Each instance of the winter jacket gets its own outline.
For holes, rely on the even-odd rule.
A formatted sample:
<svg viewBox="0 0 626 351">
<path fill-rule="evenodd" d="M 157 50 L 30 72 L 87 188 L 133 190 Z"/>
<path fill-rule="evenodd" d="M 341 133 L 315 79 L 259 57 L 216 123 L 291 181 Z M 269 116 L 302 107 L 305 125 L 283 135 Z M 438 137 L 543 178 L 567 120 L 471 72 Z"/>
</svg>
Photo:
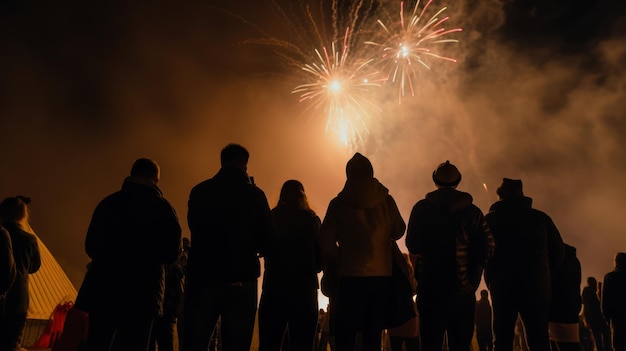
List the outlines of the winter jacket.
<svg viewBox="0 0 626 351">
<path fill-rule="evenodd" d="M 38 244 L 36 236 L 23 230 L 17 223 L 3 223 L 3 225 L 10 235 L 13 249 L 13 254 L 16 270 L 16 276 L 13 285 L 6 294 L 5 305 L 5 313 L 8 315 L 26 315 L 28 310 L 29 302 L 29 295 L 28 291 L 29 281 L 29 275 L 38 271 L 41 265 L 41 258 Z"/>
<path fill-rule="evenodd" d="M 415 273 L 418 284 L 418 298 L 441 298 L 474 293 L 479 285 L 484 267 L 492 256 L 494 248 L 493 238 L 480 209 L 474 205 L 472 195 L 449 187 L 445 187 L 429 193 L 414 205 L 410 217 L 407 231 L 406 244 L 409 252 L 418 256 Z"/>
<path fill-rule="evenodd" d="M 626 323 L 626 299 L 624 298 L 626 295 L 626 270 L 622 269 L 615 269 L 615 270 L 606 274 L 603 281 L 602 294 L 602 312 L 607 321 L 614 321 L 618 323 Z"/>
<path fill-rule="evenodd" d="M 133 177 L 124 180 L 121 190 L 108 196 L 98 204 L 93 214 L 86 237 L 85 244 L 86 253 L 92 259 L 77 298 L 76 306 L 88 312 L 97 313 L 121 313 L 130 309 L 136 313 L 156 316 L 162 314 L 162 308 L 164 292 L 164 265 L 177 261 L 181 251 L 181 229 L 175 210 L 163 196 L 159 188 L 151 182 Z"/>
<path fill-rule="evenodd" d="M 343 189 L 329 204 L 320 232 L 320 246 L 326 270 L 331 271 L 335 270 L 338 276 L 369 277 L 392 276 L 392 243 L 403 236 L 406 226 L 394 200 L 389 194 L 387 189 L 376 178 L 358 178 L 347 180 Z"/>
<path fill-rule="evenodd" d="M 563 261 L 564 253 L 564 247 L 561 235 L 550 217 L 543 212 L 532 208 L 532 199 L 524 196 L 501 199 L 492 205 L 486 218 L 494 237 L 496 248 L 494 256 L 485 273 L 485 280 L 493 295 L 500 292 L 506 295 L 511 292 L 515 292 L 529 301 L 549 301 L 551 289 L 551 275 Z"/>
<path fill-rule="evenodd" d="M 192 248 L 189 254 L 186 279 L 187 287 L 199 281 L 233 283 L 255 281 L 260 275 L 260 258 L 272 229 L 269 204 L 263 191 L 251 183 L 245 171 L 234 167 L 222 167 L 214 177 L 198 184 L 191 191 L 188 202 L 188 223 L 191 233 Z"/>
<path fill-rule="evenodd" d="M 6 229 L 2 227 L 0 227 L 0 276 L 0 305 L 3 302 L 4 295 L 14 283 L 16 275 L 16 268 L 12 250 L 13 250 L 10 235 Z"/>
<path fill-rule="evenodd" d="M 263 290 L 289 291 L 291 287 L 297 287 L 306 291 L 318 289 L 317 273 L 321 271 L 320 255 L 318 241 L 318 235 L 321 223 L 320 218 L 312 211 L 285 206 L 278 206 L 271 211 L 274 231 L 268 242 L 264 264 Z"/>
<path fill-rule="evenodd" d="M 580 287 L 581 283 L 581 266 L 580 262 L 576 256 L 576 249 L 570 246 L 566 246 L 565 257 L 563 262 L 552 276 L 552 301 L 550 307 L 550 321 L 560 323 L 578 323 L 582 304 L 581 291 Z"/>
</svg>

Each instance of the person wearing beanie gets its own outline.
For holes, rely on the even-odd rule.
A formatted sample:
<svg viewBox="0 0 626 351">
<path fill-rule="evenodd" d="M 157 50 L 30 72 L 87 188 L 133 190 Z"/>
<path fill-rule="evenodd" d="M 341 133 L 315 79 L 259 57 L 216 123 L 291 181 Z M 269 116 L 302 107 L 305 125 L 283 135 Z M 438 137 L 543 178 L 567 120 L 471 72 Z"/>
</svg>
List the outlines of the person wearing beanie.
<svg viewBox="0 0 626 351">
<path fill-rule="evenodd" d="M 465 351 L 470 349 L 474 330 L 475 302 L 475 293 L 481 280 L 483 269 L 492 256 L 494 248 L 493 238 L 482 212 L 474 203 L 470 194 L 456 189 L 462 177 L 456 166 L 447 161 L 438 166 L 431 176 L 438 189 L 429 193 L 415 204 L 410 215 L 406 238 L 406 245 L 410 253 L 416 257 L 415 276 L 417 280 L 417 297 L 420 320 L 420 330 L 422 350 L 441 350 L 446 332 L 450 351 Z"/>
<path fill-rule="evenodd" d="M 403 236 L 406 226 L 393 197 L 389 194 L 389 190 L 374 177 L 372 163 L 360 153 L 356 153 L 347 163 L 346 168 L 347 179 L 341 192 L 330 202 L 320 229 L 319 240 L 325 280 L 336 280 L 333 284 L 337 289 L 329 296 L 335 329 L 335 342 L 337 351 L 354 351 L 358 332 L 362 332 L 362 341 L 363 351 L 381 350 L 381 333 L 384 328 L 392 282 L 392 251 L 397 240 Z"/>
<path fill-rule="evenodd" d="M 618 252 L 615 256 L 614 261 L 614 270 L 606 274 L 602 286 L 602 311 L 606 320 L 610 323 L 612 334 L 612 340 L 613 350 L 618 351 L 626 351 L 626 299 L 623 298 L 626 296 L 626 253 L 622 252 Z"/>
<path fill-rule="evenodd" d="M 494 316 L 494 346 L 496 350 L 511 350 L 513 342 L 516 318 L 519 314 L 524 324 L 529 348 L 533 350 L 550 350 L 550 342 L 548 333 L 552 278 L 559 270 L 564 258 L 565 245 L 557 228 L 552 220 L 547 214 L 532 207 L 532 199 L 524 196 L 522 183 L 520 179 L 503 178 L 502 184 L 496 190 L 499 200 L 492 204 L 486 218 L 494 237 L 496 247 L 494 257 L 485 269 L 485 281 L 491 293 Z"/>
</svg>

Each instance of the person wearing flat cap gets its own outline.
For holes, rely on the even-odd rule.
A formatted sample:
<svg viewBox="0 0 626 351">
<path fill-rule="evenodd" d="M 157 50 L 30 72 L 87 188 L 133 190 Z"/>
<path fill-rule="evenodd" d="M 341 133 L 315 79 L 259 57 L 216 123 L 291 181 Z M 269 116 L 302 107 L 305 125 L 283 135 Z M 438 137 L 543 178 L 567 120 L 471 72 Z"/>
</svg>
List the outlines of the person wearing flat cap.
<svg viewBox="0 0 626 351">
<path fill-rule="evenodd" d="M 531 350 L 550 350 L 550 344 L 548 330 L 551 293 L 551 279 L 558 269 L 564 258 L 565 246 L 558 229 L 547 214 L 532 207 L 532 199 L 524 195 L 522 181 L 518 179 L 504 178 L 497 190 L 499 200 L 492 204 L 486 218 L 494 237 L 496 247 L 493 259 L 485 269 L 485 281 L 491 293 L 494 316 L 494 348 L 499 351 L 512 349 L 516 319 L 519 314 L 524 324 L 528 345 Z"/>
<path fill-rule="evenodd" d="M 362 331 L 362 341 L 363 351 L 381 350 L 381 334 L 385 326 L 385 321 L 392 284 L 392 254 L 395 242 L 404 235 L 406 225 L 393 198 L 386 187 L 374 178 L 372 165 L 368 159 L 360 153 L 356 153 L 347 163 L 346 168 L 347 179 L 343 189 L 330 203 L 320 229 L 319 238 L 324 274 L 338 275 L 338 291 L 330 297 L 331 313 L 335 313 L 334 324 L 336 351 L 354 351 L 357 334 Z"/>
<path fill-rule="evenodd" d="M 410 215 L 406 238 L 406 246 L 415 260 L 415 275 L 417 282 L 417 298 L 420 321 L 421 350 L 441 350 L 445 334 L 447 334 L 449 351 L 465 351 L 470 350 L 474 329 L 475 301 L 475 293 L 481 281 L 483 269 L 492 256 L 494 248 L 493 238 L 482 211 L 475 205 L 470 194 L 456 189 L 462 177 L 456 166 L 447 161 L 438 166 L 431 176 L 437 188 L 415 204 Z"/>
</svg>

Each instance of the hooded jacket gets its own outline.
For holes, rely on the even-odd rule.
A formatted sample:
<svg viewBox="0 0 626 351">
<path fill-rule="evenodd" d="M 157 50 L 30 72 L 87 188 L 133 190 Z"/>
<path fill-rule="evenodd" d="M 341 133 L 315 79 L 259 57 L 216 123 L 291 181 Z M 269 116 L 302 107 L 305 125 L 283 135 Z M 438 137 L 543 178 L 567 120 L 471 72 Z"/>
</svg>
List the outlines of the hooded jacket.
<svg viewBox="0 0 626 351">
<path fill-rule="evenodd" d="M 330 203 L 320 230 L 320 246 L 325 267 L 331 269 L 336 268 L 338 276 L 368 277 L 377 276 L 392 276 L 392 243 L 403 236 L 406 226 L 394 200 L 386 188 L 375 178 L 366 176 L 353 178 L 349 177 L 342 191 Z"/>
<path fill-rule="evenodd" d="M 462 192 L 450 187 L 443 187 L 428 194 L 414 205 L 409 220 L 406 241 L 406 245 L 410 252 L 418 256 L 415 273 L 418 284 L 418 297 L 437 297 L 454 296 L 458 294 L 473 294 L 479 285 L 483 269 L 493 254 L 494 241 L 482 211 L 474 205 L 472 196 L 468 193 Z"/>
</svg>

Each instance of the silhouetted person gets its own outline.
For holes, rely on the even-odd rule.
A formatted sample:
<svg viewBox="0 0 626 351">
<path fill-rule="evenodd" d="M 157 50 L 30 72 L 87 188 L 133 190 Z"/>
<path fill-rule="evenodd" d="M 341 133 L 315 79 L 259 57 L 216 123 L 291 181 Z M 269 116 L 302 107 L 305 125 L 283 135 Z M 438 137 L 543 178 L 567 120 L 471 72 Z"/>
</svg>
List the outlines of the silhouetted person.
<svg viewBox="0 0 626 351">
<path fill-rule="evenodd" d="M 12 251 L 13 249 L 10 234 L 4 227 L 0 226 L 0 316 L 2 316 L 4 311 L 4 301 L 6 292 L 11 288 L 15 280 L 16 274 L 16 267 Z"/>
<path fill-rule="evenodd" d="M 187 265 L 189 252 L 191 248 L 191 240 L 187 237 L 182 237 L 182 247 L 183 251 L 178 261 L 183 270 L 183 295 L 181 299 L 180 305 L 180 309 L 178 313 L 177 323 L 176 323 L 178 342 L 178 350 L 182 350 L 183 344 L 183 339 L 184 321 L 183 316 L 184 296 L 184 292 L 185 278 L 187 270 Z"/>
<path fill-rule="evenodd" d="M 29 223 L 30 216 L 28 206 L 30 198 L 19 196 L 5 198 L 0 204 L 0 220 L 2 225 L 9 233 L 11 239 L 13 256 L 15 264 L 16 274 L 14 282 L 6 294 L 4 305 L 4 312 L 0 316 L 0 350 L 20 350 L 21 337 L 24 330 L 30 301 L 28 292 L 29 280 L 29 275 L 38 271 L 41 265 L 41 258 L 36 236 Z"/>
<path fill-rule="evenodd" d="M 392 245 L 404 235 L 405 224 L 394 200 L 387 189 L 375 178 L 372 165 L 368 159 L 360 153 L 356 153 L 347 163 L 346 168 L 347 179 L 343 189 L 329 204 L 320 232 L 320 243 L 325 274 L 335 272 L 338 281 L 336 301 L 331 302 L 331 314 L 336 312 L 335 329 L 335 345 L 337 351 L 354 351 L 358 332 L 362 335 L 363 351 L 381 350 L 381 338 L 391 294 L 392 274 Z"/>
<path fill-rule="evenodd" d="M 493 253 L 493 239 L 482 212 L 473 202 L 472 196 L 468 193 L 455 190 L 461 180 L 461 175 L 456 166 L 447 161 L 438 166 L 432 174 L 432 178 L 437 188 L 415 204 L 410 215 L 406 239 L 406 245 L 410 253 L 417 256 L 415 275 L 417 282 L 417 301 L 420 320 L 420 330 L 421 346 L 423 351 L 441 350 L 446 333 L 449 351 L 466 351 L 470 349 L 474 331 L 475 293 L 482 277 L 483 269 Z"/>
<path fill-rule="evenodd" d="M 504 178 L 502 184 L 497 189 L 499 200 L 490 206 L 490 210 L 486 217 L 495 240 L 496 247 L 493 259 L 485 271 L 485 280 L 490 291 L 494 318 L 493 324 L 495 341 L 493 346 L 496 351 L 512 350 L 515 325 L 519 314 L 524 325 L 528 347 L 533 351 L 550 349 L 548 330 L 549 309 L 551 298 L 551 273 L 557 269 L 563 260 L 564 246 L 560 233 L 550 217 L 545 213 L 532 207 L 532 199 L 523 195 L 522 181 Z"/>
<path fill-rule="evenodd" d="M 141 157 L 132 164 L 129 177 L 124 179 L 120 190 L 104 198 L 95 209 L 85 238 L 85 250 L 91 261 L 77 297 L 77 306 L 89 313 L 89 323 L 87 345 L 89 351 L 108 350 L 148 350 L 151 332 L 155 318 L 162 314 L 164 287 L 164 265 L 177 261 L 181 250 L 181 228 L 175 211 L 159 189 L 160 167 L 155 161 Z"/>
<path fill-rule="evenodd" d="M 321 270 L 320 254 L 318 242 L 318 237 L 321 221 L 309 204 L 302 183 L 296 180 L 288 180 L 282 186 L 277 206 L 271 210 L 273 230 L 268 242 L 264 258 L 264 275 L 259 310 L 259 351 L 269 351 L 284 350 L 313 350 L 318 318 L 318 301 L 317 290 L 319 285 L 317 275 Z"/>
<path fill-rule="evenodd" d="M 604 278 L 602 301 L 602 310 L 604 316 L 611 326 L 613 338 L 612 346 L 615 351 L 626 351 L 626 253 L 620 252 L 615 255 L 614 264 L 614 270 L 606 274 Z"/>
<path fill-rule="evenodd" d="M 175 330 L 178 317 L 181 311 L 182 307 L 184 288 L 184 267 L 180 257 L 184 257 L 181 255 L 178 260 L 172 263 L 164 265 L 165 273 L 165 286 L 163 304 L 163 311 L 162 315 L 156 318 L 152 330 L 151 337 L 150 350 L 154 351 L 158 348 L 159 351 L 174 351 Z"/>
<path fill-rule="evenodd" d="M 334 342 L 334 337 L 331 333 L 330 323 L 331 321 L 330 304 L 329 304 L 324 314 L 320 316 L 319 326 L 320 330 L 320 339 L 319 344 L 318 351 L 327 351 L 329 346 L 331 351 L 335 351 Z"/>
<path fill-rule="evenodd" d="M 549 333 L 552 346 L 554 351 L 580 351 L 581 348 L 579 330 L 579 315 L 581 311 L 582 303 L 580 287 L 581 285 L 581 265 L 576 255 L 576 248 L 572 246 L 565 244 L 565 254 L 563 262 L 557 270 L 552 274 L 552 291 L 549 320 Z"/>
<path fill-rule="evenodd" d="M 260 275 L 260 258 L 272 229 L 270 209 L 264 192 L 252 183 L 246 172 L 250 153 L 242 146 L 237 144 L 229 144 L 221 150 L 221 167 L 215 176 L 194 186 L 190 193 L 188 204 L 188 222 L 191 233 L 192 248 L 188 258 L 183 316 L 185 325 L 183 351 L 206 351 L 221 316 L 221 338 L 224 351 L 246 351 L 250 349 L 257 308 L 258 291 L 257 280 Z"/>
<path fill-rule="evenodd" d="M 489 294 L 488 290 L 484 289 L 480 291 L 480 299 L 477 301 L 475 311 L 475 317 L 476 335 L 479 351 L 489 351 L 493 350 L 493 343 L 492 320 L 493 317 L 491 304 L 489 300 Z"/>
<path fill-rule="evenodd" d="M 411 290 L 412 308 L 414 316 L 404 323 L 398 326 L 388 329 L 387 333 L 392 351 L 420 351 L 419 326 L 419 317 L 417 314 L 417 308 L 415 300 L 417 285 L 414 275 L 414 268 L 408 253 L 403 253 L 403 258 L 406 263 L 402 266 L 403 274 L 405 274 L 410 285 Z"/>
<path fill-rule="evenodd" d="M 593 335 L 597 351 L 611 351 L 611 345 L 610 328 L 602 313 L 601 304 L 598 294 L 600 293 L 597 280 L 593 277 L 587 277 L 587 286 L 583 288 L 582 295 L 583 312 L 586 323 Z"/>
</svg>

